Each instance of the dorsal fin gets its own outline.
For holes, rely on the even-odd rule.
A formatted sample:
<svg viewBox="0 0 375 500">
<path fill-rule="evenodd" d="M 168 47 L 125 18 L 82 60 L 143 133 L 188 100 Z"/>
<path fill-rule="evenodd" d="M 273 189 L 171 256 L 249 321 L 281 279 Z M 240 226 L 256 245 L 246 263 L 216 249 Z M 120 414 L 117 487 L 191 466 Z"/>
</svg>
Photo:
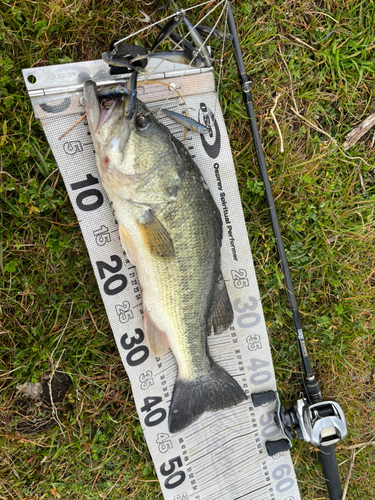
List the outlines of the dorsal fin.
<svg viewBox="0 0 375 500">
<path fill-rule="evenodd" d="M 219 334 L 223 332 L 229 328 L 233 321 L 234 316 L 232 307 L 225 282 L 221 274 L 218 281 L 217 288 L 217 296 L 216 303 L 213 309 L 210 320 L 212 324 L 215 334 Z"/>
</svg>

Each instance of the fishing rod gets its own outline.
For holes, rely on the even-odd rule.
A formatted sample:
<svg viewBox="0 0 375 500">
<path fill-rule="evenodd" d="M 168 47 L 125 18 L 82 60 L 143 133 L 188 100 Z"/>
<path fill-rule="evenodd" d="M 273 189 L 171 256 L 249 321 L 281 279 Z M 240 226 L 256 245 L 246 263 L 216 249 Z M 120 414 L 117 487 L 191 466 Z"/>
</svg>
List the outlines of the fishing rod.
<svg viewBox="0 0 375 500">
<path fill-rule="evenodd" d="M 252 99 L 251 88 L 252 84 L 247 75 L 230 1 L 226 0 L 228 30 L 232 36 L 232 46 L 236 61 L 240 83 L 253 141 L 256 152 L 261 178 L 264 184 L 265 196 L 285 284 L 286 291 L 292 316 L 303 369 L 303 381 L 306 397 L 302 397 L 287 411 L 281 404 L 277 391 L 269 391 L 251 394 L 254 406 L 258 406 L 276 400 L 275 421 L 282 431 L 284 438 L 277 441 L 267 441 L 266 446 L 270 456 L 291 449 L 293 437 L 307 441 L 319 449 L 319 455 L 329 495 L 330 500 L 342 500 L 342 491 L 334 445 L 338 441 L 344 439 L 347 433 L 346 421 L 343 411 L 337 403 L 332 401 L 323 401 L 319 383 L 313 372 L 303 331 L 296 298 L 280 229 L 266 164 L 256 120 Z"/>
</svg>

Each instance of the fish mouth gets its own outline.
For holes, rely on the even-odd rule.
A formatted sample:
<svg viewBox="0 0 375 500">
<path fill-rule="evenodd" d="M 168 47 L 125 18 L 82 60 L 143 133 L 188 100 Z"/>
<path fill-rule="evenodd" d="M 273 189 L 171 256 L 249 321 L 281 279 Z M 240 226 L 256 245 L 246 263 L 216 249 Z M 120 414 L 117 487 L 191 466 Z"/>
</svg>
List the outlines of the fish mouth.
<svg viewBox="0 0 375 500">
<path fill-rule="evenodd" d="M 98 98 L 103 100 L 101 101 L 102 109 L 105 102 L 109 103 L 109 108 L 102 112 L 98 127 L 102 126 L 118 107 L 124 107 L 125 118 L 129 121 L 134 121 L 136 117 L 137 113 L 137 72 L 133 72 L 126 85 L 122 84 L 118 85 L 112 92 L 102 93 L 98 93 Z M 111 98 L 114 101 L 111 103 Z"/>
<path fill-rule="evenodd" d="M 106 102 L 110 104 L 110 107 L 106 109 L 105 115 L 101 124 L 105 121 L 112 112 L 114 108 L 120 106 L 118 105 L 123 104 L 125 109 L 125 115 L 128 120 L 133 120 L 136 115 L 137 99 L 136 101 L 137 93 L 137 73 L 133 72 L 126 84 L 119 84 L 116 88 L 105 91 L 98 92 L 98 97 L 101 101 L 102 105 Z"/>
<path fill-rule="evenodd" d="M 116 98 L 110 103 L 109 107 L 106 107 L 103 102 L 101 105 L 101 110 L 100 119 L 96 129 L 97 130 L 105 124 L 105 123 L 117 108 L 121 107 L 123 103 L 121 99 L 117 98 Z"/>
<path fill-rule="evenodd" d="M 97 84 L 92 79 L 85 82 L 83 91 L 88 119 L 91 129 L 95 131 L 102 127 L 117 108 L 124 107 L 125 111 L 125 117 L 130 121 L 134 120 L 136 116 L 137 98 L 137 74 L 135 71 L 129 79 L 126 84 L 120 84 L 114 88 L 98 90 Z"/>
</svg>

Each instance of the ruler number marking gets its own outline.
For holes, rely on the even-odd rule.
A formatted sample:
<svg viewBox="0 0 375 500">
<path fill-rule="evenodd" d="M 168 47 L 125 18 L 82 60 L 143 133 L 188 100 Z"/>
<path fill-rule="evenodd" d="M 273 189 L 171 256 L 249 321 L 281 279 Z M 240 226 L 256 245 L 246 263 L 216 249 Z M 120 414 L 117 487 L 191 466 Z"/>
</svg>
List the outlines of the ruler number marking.
<svg viewBox="0 0 375 500">
<path fill-rule="evenodd" d="M 154 385 L 154 383 L 153 374 L 151 370 L 147 370 L 147 371 L 142 373 L 139 378 L 140 384 L 141 389 L 144 390 L 148 389 L 150 386 Z"/>
<path fill-rule="evenodd" d="M 75 140 L 73 141 L 68 141 L 63 144 L 63 149 L 66 154 L 71 156 L 83 151 L 83 146 L 80 140 Z"/>
<path fill-rule="evenodd" d="M 94 185 L 99 184 L 99 182 L 98 178 L 96 178 L 91 174 L 86 174 L 86 180 L 73 183 L 71 185 L 72 190 L 77 190 Z"/>
<path fill-rule="evenodd" d="M 253 351 L 257 350 L 258 349 L 262 349 L 262 344 L 260 340 L 260 336 L 256 334 L 257 335 L 250 335 L 246 337 L 246 341 L 248 345 L 248 350 Z"/>
<path fill-rule="evenodd" d="M 186 477 L 185 471 L 181 470 L 174 472 L 177 464 L 178 467 L 182 467 L 182 461 L 180 455 L 169 460 L 168 459 L 168 464 L 171 466 L 167 469 L 166 463 L 163 463 L 160 468 L 160 473 L 164 476 L 168 476 L 164 483 L 165 488 L 170 489 L 176 488 L 181 485 L 184 481 Z M 174 480 L 175 478 L 179 478 L 175 481 Z"/>
<path fill-rule="evenodd" d="M 104 284 L 103 289 L 106 295 L 115 295 L 122 292 L 126 288 L 127 284 L 127 279 L 125 275 L 121 274 L 114 274 L 108 278 L 106 278 L 104 270 L 106 270 L 112 273 L 116 273 L 121 270 L 122 266 L 122 262 L 121 258 L 117 255 L 111 255 L 110 257 L 111 261 L 115 263 L 114 265 L 109 264 L 103 261 L 97 261 L 96 263 L 100 277 L 101 279 L 106 279 Z M 118 285 L 113 288 L 109 286 L 117 282 L 120 281 Z"/>
<path fill-rule="evenodd" d="M 255 373 L 250 376 L 250 380 L 252 384 L 257 385 L 261 385 L 268 382 L 272 377 L 270 370 L 265 370 L 257 371 L 262 368 L 269 367 L 269 362 L 265 360 L 254 358 L 250 358 L 250 365 L 248 368 L 249 371 L 254 371 Z"/>
<path fill-rule="evenodd" d="M 253 311 L 257 308 L 258 302 L 254 297 L 248 296 L 248 302 L 241 303 L 241 299 L 239 298 L 235 299 L 233 303 L 233 308 L 239 315 L 236 320 L 237 324 L 240 328 L 249 328 L 257 326 L 260 322 L 261 318 L 259 314 Z M 252 312 L 245 312 L 250 311 Z"/>
<path fill-rule="evenodd" d="M 124 301 L 122 302 L 124 303 L 115 305 L 115 309 L 119 319 L 120 323 L 124 324 L 128 322 L 130 320 L 134 318 L 134 315 L 130 308 L 131 307 L 129 302 L 128 301 Z"/>
<path fill-rule="evenodd" d="M 126 357 L 126 360 L 129 365 L 133 367 L 141 364 L 148 359 L 149 353 L 149 348 L 145 345 L 138 345 L 134 347 L 136 344 L 140 344 L 144 341 L 144 336 L 143 332 L 140 328 L 136 328 L 135 331 L 136 336 L 129 337 L 128 332 L 121 336 L 120 342 L 121 346 L 126 350 L 130 350 Z M 126 342 L 128 338 L 131 342 Z M 140 357 L 137 356 L 141 353 Z"/>
<path fill-rule="evenodd" d="M 261 415 L 261 416 L 259 421 L 262 428 L 261 433 L 262 436 L 267 439 L 274 437 L 278 434 L 279 434 L 280 430 L 278 426 L 276 424 L 274 420 L 275 410 L 271 410 L 273 411 L 269 411 L 265 414 Z M 266 417 L 267 414 L 267 419 Z"/>
<path fill-rule="evenodd" d="M 158 425 L 165 420 L 167 414 L 165 408 L 161 407 L 151 410 L 154 406 L 162 402 L 162 399 L 159 395 L 154 397 L 148 397 L 144 398 L 144 405 L 141 409 L 141 412 L 147 412 L 144 422 L 146 426 L 151 427 Z"/>
<path fill-rule="evenodd" d="M 86 212 L 94 210 L 101 207 L 104 201 L 103 194 L 97 189 L 87 189 L 79 193 L 76 199 L 76 203 L 79 209 Z M 74 183 L 73 182 L 70 186 L 73 191 L 82 189 L 94 185 L 99 184 L 99 180 L 91 174 L 87 174 L 85 180 Z M 84 203 L 84 199 L 94 197 L 97 199 L 94 201 Z"/>
<path fill-rule="evenodd" d="M 273 479 L 279 482 L 276 485 L 276 491 L 279 493 L 283 493 L 290 489 L 294 484 L 294 480 L 291 478 L 284 478 L 285 475 L 289 475 L 291 471 L 291 467 L 287 464 L 281 464 L 275 468 L 272 474 Z"/>
<path fill-rule="evenodd" d="M 105 274 L 104 270 L 108 270 L 112 273 L 117 273 L 122 267 L 122 262 L 120 257 L 116 255 L 111 255 L 110 258 L 112 262 L 116 263 L 112 266 L 109 264 L 102 261 L 99 261 L 96 263 L 98 268 L 99 274 L 101 278 L 101 279 L 105 279 Z"/>
<path fill-rule="evenodd" d="M 168 450 L 173 448 L 173 446 L 172 442 L 169 438 L 169 434 L 167 433 L 158 433 L 157 436 L 156 444 L 158 444 L 158 449 L 160 453 L 166 453 Z"/>
<path fill-rule="evenodd" d="M 232 270 L 231 272 L 234 286 L 239 289 L 243 288 L 244 287 L 249 287 L 249 281 L 247 277 L 247 271 L 243 269 L 239 269 L 238 271 L 236 270 Z"/>
</svg>

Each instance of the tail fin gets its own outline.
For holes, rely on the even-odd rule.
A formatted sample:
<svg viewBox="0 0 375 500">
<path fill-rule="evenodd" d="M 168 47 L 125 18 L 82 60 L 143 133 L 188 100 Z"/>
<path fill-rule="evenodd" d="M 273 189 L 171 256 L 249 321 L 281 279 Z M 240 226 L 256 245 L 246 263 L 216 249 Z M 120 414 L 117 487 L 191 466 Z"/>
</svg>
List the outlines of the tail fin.
<svg viewBox="0 0 375 500">
<path fill-rule="evenodd" d="M 213 412 L 234 406 L 247 399 L 247 397 L 243 390 L 239 385 L 225 370 L 213 362 L 209 373 L 193 381 L 187 381 L 177 378 L 174 388 L 169 413 L 169 432 L 175 433 L 187 427 L 195 421 L 204 413 L 207 411 Z"/>
</svg>

